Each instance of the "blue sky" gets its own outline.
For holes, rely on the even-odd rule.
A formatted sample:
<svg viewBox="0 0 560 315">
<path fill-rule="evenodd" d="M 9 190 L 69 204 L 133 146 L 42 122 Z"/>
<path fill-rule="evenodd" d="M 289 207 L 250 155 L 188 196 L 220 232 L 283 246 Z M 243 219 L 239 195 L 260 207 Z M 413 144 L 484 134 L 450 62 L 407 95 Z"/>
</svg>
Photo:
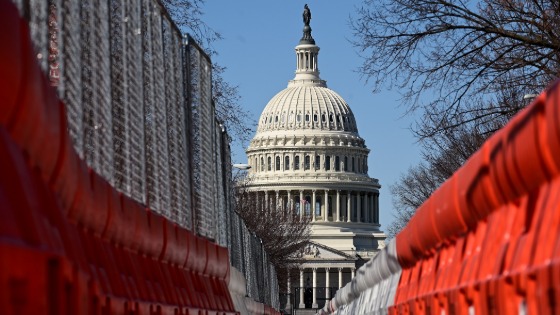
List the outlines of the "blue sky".
<svg viewBox="0 0 560 315">
<path fill-rule="evenodd" d="M 252 113 L 256 121 L 270 99 L 287 86 L 288 80 L 294 79 L 295 55 L 294 49 L 302 35 L 302 15 L 304 3 L 308 3 L 312 14 L 311 24 L 313 37 L 320 48 L 318 63 L 322 79 L 327 81 L 328 87 L 340 94 L 347 102 L 356 116 L 360 136 L 365 139 L 366 144 L 371 151 L 369 157 L 369 175 L 380 180 L 382 187 L 380 194 L 380 217 L 382 228 L 393 220 L 390 187 L 411 166 L 420 162 L 419 147 L 409 128 L 414 119 L 409 116 L 403 117 L 404 109 L 400 104 L 398 91 L 389 90 L 373 94 L 370 87 L 357 71 L 362 61 L 356 50 L 349 41 L 353 36 L 349 23 L 350 15 L 355 16 L 356 6 L 361 6 L 361 1 L 354 0 L 334 1 L 319 0 L 297 1 L 272 1 L 242 0 L 236 1 L 206 0 L 203 19 L 214 29 L 222 34 L 224 39 L 216 43 L 215 47 L 219 54 L 212 59 L 226 68 L 225 78 L 232 84 L 238 86 L 243 106 Z M 233 147 L 235 163 L 247 163 L 243 147 Z"/>
</svg>

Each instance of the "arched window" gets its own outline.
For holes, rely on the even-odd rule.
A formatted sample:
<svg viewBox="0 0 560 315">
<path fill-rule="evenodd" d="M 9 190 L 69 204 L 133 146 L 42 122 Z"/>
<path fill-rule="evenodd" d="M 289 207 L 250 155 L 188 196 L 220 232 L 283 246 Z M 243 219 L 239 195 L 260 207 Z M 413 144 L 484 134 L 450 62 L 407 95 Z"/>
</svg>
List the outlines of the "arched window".
<svg viewBox="0 0 560 315">
<path fill-rule="evenodd" d="M 307 216 L 310 216 L 311 214 L 311 197 L 309 196 L 305 196 L 304 202 L 304 206 L 305 212 L 303 213 Z"/>
<path fill-rule="evenodd" d="M 272 161 L 271 157 L 269 157 L 267 158 L 268 166 L 267 170 L 270 171 L 272 170 Z"/>
<path fill-rule="evenodd" d="M 279 171 L 280 170 L 281 162 L 280 156 L 276 156 L 276 171 Z"/>
<path fill-rule="evenodd" d="M 314 114 L 313 117 L 314 122 L 317 122 L 318 121 L 318 117 L 317 114 Z"/>
<path fill-rule="evenodd" d="M 311 115 L 307 114 L 305 116 L 305 121 L 308 122 L 310 121 L 310 116 Z"/>
<path fill-rule="evenodd" d="M 356 158 L 352 157 L 352 172 L 355 172 L 355 159 Z"/>
<path fill-rule="evenodd" d="M 330 170 L 330 163 L 331 161 L 330 156 L 327 155 L 325 159 L 325 170 L 328 170 L 326 171 Z"/>
<path fill-rule="evenodd" d="M 310 168 L 310 156 L 308 155 L 306 155 L 304 159 L 304 170 L 309 170 Z"/>
<path fill-rule="evenodd" d="M 334 167 L 335 171 L 340 171 L 340 161 L 339 156 L 336 156 L 335 159 L 335 163 Z"/>
<path fill-rule="evenodd" d="M 348 170 L 348 158 L 346 155 L 344 158 L 344 171 L 347 172 Z"/>
<path fill-rule="evenodd" d="M 261 157 L 260 162 L 260 170 L 263 171 L 264 171 L 265 163 L 264 164 L 264 159 L 265 158 Z"/>
<path fill-rule="evenodd" d="M 320 156 L 318 155 L 316 155 L 315 160 L 315 170 L 319 170 L 320 168 Z"/>
<path fill-rule="evenodd" d="M 287 170 L 291 169 L 290 168 L 290 158 L 289 156 L 285 156 L 285 165 L 284 169 Z"/>
<path fill-rule="evenodd" d="M 333 116 L 332 112 L 329 116 L 329 120 L 332 124 L 333 120 Z"/>
<path fill-rule="evenodd" d="M 299 156 L 295 156 L 294 161 L 294 170 L 299 170 L 300 168 L 300 158 Z"/>
</svg>

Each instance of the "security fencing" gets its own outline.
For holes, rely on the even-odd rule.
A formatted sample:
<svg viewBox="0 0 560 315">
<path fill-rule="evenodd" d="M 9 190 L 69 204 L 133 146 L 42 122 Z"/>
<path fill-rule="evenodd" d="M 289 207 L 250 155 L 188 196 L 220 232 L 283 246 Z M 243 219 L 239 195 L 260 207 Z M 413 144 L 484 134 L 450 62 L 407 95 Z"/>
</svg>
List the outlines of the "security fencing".
<svg viewBox="0 0 560 315">
<path fill-rule="evenodd" d="M 259 302 L 278 308 L 278 287 L 275 270 L 268 260 L 259 239 L 252 235 L 233 210 L 229 140 L 224 125 L 217 120 L 212 95 L 212 62 L 206 53 L 187 35 L 183 36 L 162 4 L 156 0 L 12 0 L 23 17 L 28 21 L 32 40 L 39 64 L 65 104 L 69 132 L 78 155 L 117 190 L 181 226 L 229 248 L 231 264 L 246 276 L 248 295 Z"/>
</svg>

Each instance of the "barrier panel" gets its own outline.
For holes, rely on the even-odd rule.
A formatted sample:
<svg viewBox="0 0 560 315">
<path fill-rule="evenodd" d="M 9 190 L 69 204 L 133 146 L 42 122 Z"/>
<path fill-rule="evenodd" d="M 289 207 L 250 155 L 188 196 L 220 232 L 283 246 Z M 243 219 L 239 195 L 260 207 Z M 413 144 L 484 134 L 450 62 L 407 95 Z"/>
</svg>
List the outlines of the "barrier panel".
<svg viewBox="0 0 560 315">
<path fill-rule="evenodd" d="M 339 290 L 336 295 L 319 313 L 328 314 L 548 314 L 560 314 L 560 306 L 557 301 L 560 297 L 560 251 L 558 246 L 560 238 L 560 156 L 560 81 L 557 81 L 499 131 L 489 138 L 481 148 L 418 209 L 408 224 L 384 250 L 357 271 L 356 277 L 345 287 Z"/>
</svg>

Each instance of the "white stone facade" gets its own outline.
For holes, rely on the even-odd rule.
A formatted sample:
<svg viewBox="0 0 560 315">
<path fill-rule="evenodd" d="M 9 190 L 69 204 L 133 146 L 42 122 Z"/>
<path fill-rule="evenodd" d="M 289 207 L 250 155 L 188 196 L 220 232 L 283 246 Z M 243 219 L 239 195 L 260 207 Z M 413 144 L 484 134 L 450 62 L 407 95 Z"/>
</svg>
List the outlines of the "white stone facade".
<svg viewBox="0 0 560 315">
<path fill-rule="evenodd" d="M 304 257 L 305 263 L 299 267 L 300 283 L 292 283 L 291 288 L 312 286 L 312 307 L 322 307 L 320 302 L 328 299 L 333 290 L 341 287 L 350 281 L 357 266 L 371 258 L 381 247 L 386 236 L 379 228 L 379 181 L 368 176 L 367 158 L 370 151 L 359 134 L 353 112 L 342 97 L 327 87 L 326 82 L 319 77 L 318 59 L 319 47 L 312 42 L 302 39 L 296 49 L 296 67 L 295 78 L 289 82 L 288 87 L 274 96 L 265 107 L 260 117 L 257 132 L 246 151 L 250 168 L 248 175 L 248 189 L 254 193 L 261 204 L 274 204 L 285 210 L 294 211 L 298 214 L 310 216 L 312 221 L 311 248 Z M 303 293 L 311 290 L 299 290 L 295 297 L 300 308 L 305 307 Z M 319 297 L 316 291 L 318 287 L 327 287 L 322 291 L 323 297 Z"/>
</svg>

